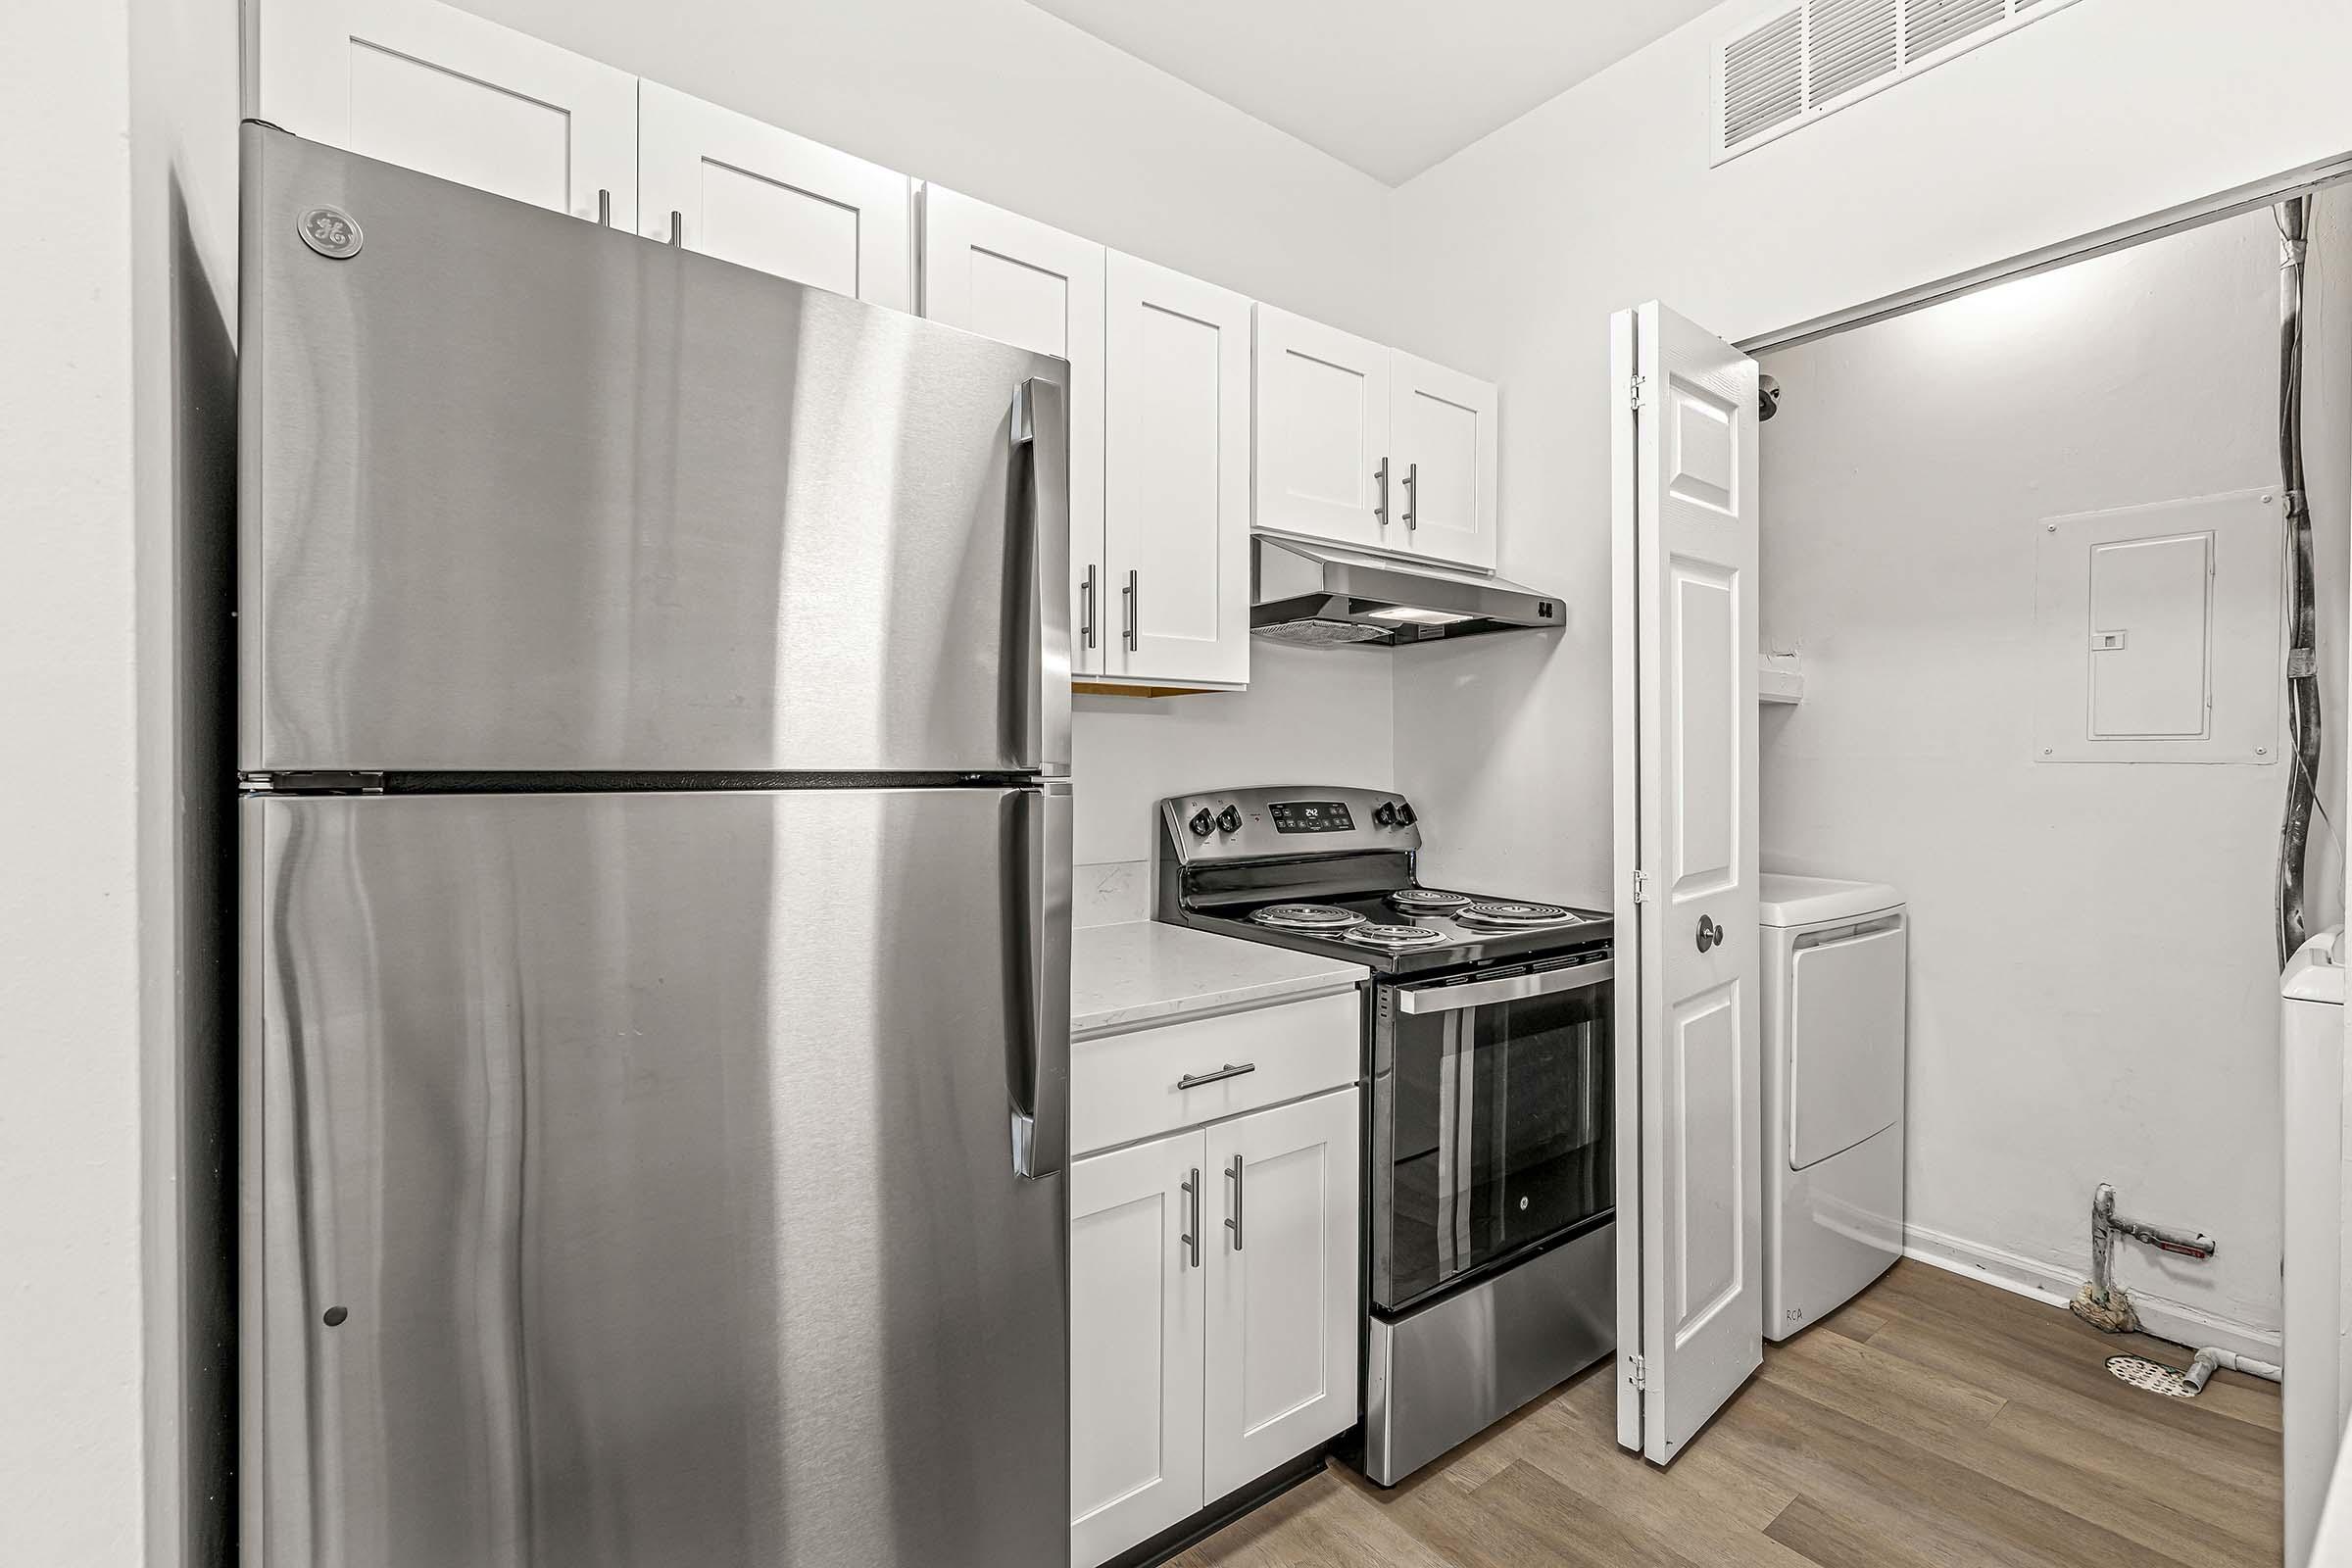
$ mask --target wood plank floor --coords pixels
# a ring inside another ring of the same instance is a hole
[[[1604,1362],[1386,1494],[1338,1464],[1173,1560],[1179,1568],[1490,1568],[1549,1563],[1585,1568],[2273,1568],[2281,1558],[2279,1405],[2276,1386],[2225,1372],[2193,1402],[2130,1390],[2104,1370],[2106,1355],[2135,1351],[2180,1366],[2186,1353],[2158,1340],[2102,1336],[2059,1309],[1908,1260],[1838,1313],[1784,1347],[1768,1347],[1763,1369],[1669,1469],[1655,1468],[1614,1446],[1612,1368]]]

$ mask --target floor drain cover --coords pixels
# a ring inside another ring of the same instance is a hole
[[[2179,1398],[2192,1398],[2196,1393],[2182,1373],[2144,1357],[2133,1355],[2114,1355],[2106,1359],[2107,1369],[2121,1381],[2145,1391]]]

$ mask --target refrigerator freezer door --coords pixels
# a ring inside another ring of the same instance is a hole
[[[245,770],[1066,772],[1068,681],[1066,367],[1064,362],[250,125],[243,186],[240,765]]]
[[[431,1568],[1041,1568],[1067,1553],[1065,1174],[1022,1118],[1061,1110],[1066,1059],[1066,885],[1050,867],[1066,846],[1066,796],[995,789],[249,799],[244,807],[245,1561]]]

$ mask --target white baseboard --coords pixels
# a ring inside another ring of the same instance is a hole
[[[1904,1255],[1935,1267],[1984,1282],[2051,1305],[2064,1306],[2082,1286],[2084,1276],[1993,1246],[1969,1241],[1921,1226],[1906,1225]],[[2215,1316],[2205,1310],[2129,1288],[2132,1303],[2147,1333],[2192,1348],[2214,1347],[2278,1364],[2280,1360],[2280,1332]]]

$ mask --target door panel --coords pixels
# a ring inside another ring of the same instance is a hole
[[[247,126],[246,321],[241,501],[242,766],[248,769],[1004,770],[1067,763],[1066,463],[1060,362],[638,239],[570,223],[481,194]],[[300,242],[292,216],[325,202],[352,212],[368,237],[352,261],[328,261]],[[1016,400],[1033,377],[1045,390],[1016,427]]]
[[[1207,1130],[1209,1208],[1205,1412],[1203,1432],[1203,1494],[1213,1499],[1351,1425],[1357,1420],[1359,1399],[1358,1222],[1358,1093],[1353,1088],[1214,1125]]]
[[[1619,316],[1613,324],[1613,373],[1618,387],[1615,566],[1619,996],[1620,1371],[1619,1441],[1662,1464],[1678,1453],[1761,1361],[1757,883],[1756,618],[1756,365],[1700,329],[1653,304]]]
[[[1201,1419],[1205,1240],[1200,1232],[1205,1157],[1202,1134],[1195,1131],[1076,1162],[1071,1168],[1071,1560],[1075,1568],[1088,1568],[1184,1519],[1201,1506]]]
[[[517,1562],[649,1568],[688,1563],[1034,1567],[1065,1552],[1065,1197],[1059,1172],[1021,1179],[1006,1106],[1028,1099],[1033,934],[1008,890],[1028,880],[1030,794],[996,790],[263,798],[247,801],[242,1057],[248,1266],[246,1539],[257,1559],[361,1568],[505,1568]]]
[[[1393,515],[1404,526],[1403,542],[1414,554],[1479,568],[1493,568],[1496,560],[1496,393],[1494,385],[1401,353],[1391,354],[1393,483],[1397,487]]]
[[[256,116],[302,137],[559,212],[633,226],[637,212],[637,80],[628,74],[448,6],[414,0],[262,0],[256,16]]]
[[[1789,1000],[1788,1161],[1791,1169],[1802,1169],[1852,1147],[1898,1122],[1903,1114],[1906,927],[1897,926],[1796,948],[1792,963]]]
[[[649,80],[640,88],[642,201],[642,233],[801,283],[903,311],[913,310],[912,184],[908,176]]]
[[[1102,667],[1106,674],[1158,681],[1247,682],[1249,669],[1250,399],[1250,303],[1240,295],[1114,252],[1107,258],[1105,553],[1111,601],[1120,607]]]
[[[1397,516],[1381,476],[1390,452],[1390,351],[1380,345],[1261,304],[1255,308],[1255,526],[1319,537],[1365,548],[1404,549],[1402,529],[1388,524]]]
[[[1070,381],[1070,550],[1073,673],[1100,673],[1107,645],[1103,556],[1104,251],[1102,246],[932,184],[924,190],[923,315],[933,319],[1068,362]]]

